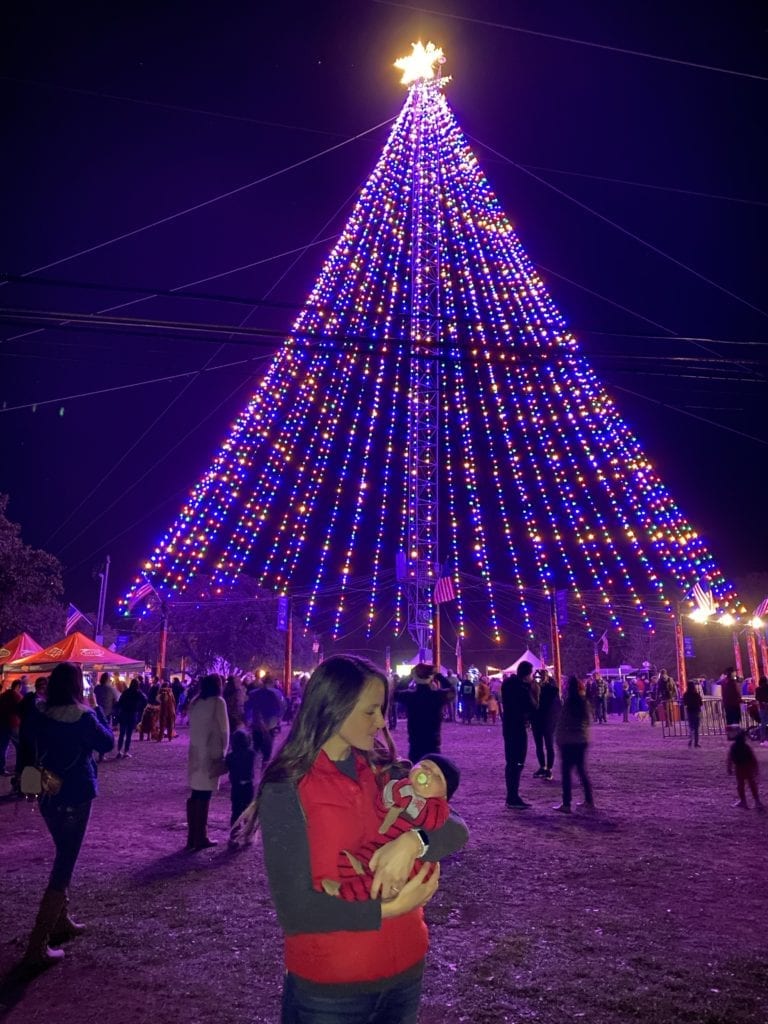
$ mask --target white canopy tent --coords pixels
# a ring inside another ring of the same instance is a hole
[[[534,670],[551,670],[551,666],[548,666],[528,648],[514,663],[501,670],[491,666],[487,666],[487,674],[502,678],[516,673],[520,664],[524,661],[530,662]]]
[[[547,665],[529,649],[528,649],[513,663],[502,670],[504,675],[512,674],[516,672],[523,661],[529,662],[532,666],[534,670],[546,669]]]

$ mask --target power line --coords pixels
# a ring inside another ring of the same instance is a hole
[[[661,62],[743,78],[761,81],[768,81],[766,76],[713,66],[695,62],[648,53],[556,34],[543,32],[458,14],[387,0],[372,0],[382,6],[388,6],[484,26],[503,30],[587,47]]]
[[[45,399],[12,406],[4,406],[0,409],[0,413],[12,412],[27,409],[36,409],[43,406],[59,404],[84,398],[88,398],[173,381],[224,369],[229,369],[250,364],[267,361],[270,357],[263,356],[249,358],[202,368],[198,368],[180,373],[158,377],[61,396],[57,398]]]
[[[650,397],[621,386],[614,383],[614,388],[632,396],[662,407],[671,411],[675,411],[696,420],[718,428],[764,446],[768,446],[768,439],[758,437],[732,427],[711,420],[703,416],[694,413],[676,405],[671,405],[661,400]]]
[[[392,122],[395,118],[388,118],[375,126],[278,170],[262,176],[252,181],[134,229],[26,272],[21,276],[28,277],[83,256],[98,251],[118,242],[136,236],[156,227],[166,224],[190,213],[198,211],[223,200],[242,193],[250,189],[317,160],[379,130]]]
[[[599,219],[675,265],[763,316],[768,317],[768,312],[702,274],[658,247],[569,194],[487,144],[476,138],[468,136],[472,141],[511,165]]]
[[[109,476],[117,467],[138,445],[171,409],[191,385],[192,381],[189,381],[179,393],[159,414],[154,421],[130,447],[123,455],[119,461],[111,466],[106,475]],[[301,250],[289,267],[284,270],[282,274],[278,276],[266,292],[265,297],[270,295],[296,263],[307,247]],[[181,440],[169,450],[166,450],[150,469],[132,485],[128,490],[134,487],[146,477],[147,473],[152,471],[172,453],[181,444]],[[66,519],[59,523],[54,533],[71,520],[81,507],[85,504],[100,485],[96,485],[90,495],[86,495]],[[96,522],[104,513],[102,512],[93,519],[89,525],[82,530],[68,543],[72,543]],[[238,385],[213,411],[216,411],[236,393],[242,385]],[[210,365],[212,361],[223,349],[223,344],[217,348],[215,353],[210,357],[206,366]],[[254,310],[253,306],[241,321],[240,326],[242,328]],[[321,235],[327,228],[330,219],[318,232],[313,242],[317,242],[317,236]],[[332,219],[338,215],[339,210],[343,208],[350,199],[346,198],[337,211],[332,214]],[[193,432],[190,431],[183,440]],[[228,340],[232,340],[230,335]]]
[[[658,191],[670,192],[700,198],[705,198],[748,205],[763,207],[768,207],[768,202],[757,200],[711,193],[634,181],[605,176],[527,164],[520,165],[529,170],[534,170],[604,182],[624,185]]]
[[[42,88],[139,105],[188,114],[200,115],[266,127],[271,127],[327,136],[335,138],[347,138],[342,133],[281,122],[269,121],[248,116],[185,106],[140,98],[54,83],[5,75],[0,75],[0,80]]]

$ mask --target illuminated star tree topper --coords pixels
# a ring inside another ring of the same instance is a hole
[[[394,61],[394,66],[403,72],[401,79],[401,84],[410,85],[418,81],[432,81],[436,76],[436,69],[445,62],[443,50],[429,41],[425,47],[420,41],[412,44],[412,53]],[[445,78],[442,82],[448,82],[450,78]]]

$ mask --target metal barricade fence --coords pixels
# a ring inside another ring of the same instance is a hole
[[[657,717],[662,726],[662,736],[679,736],[688,738],[689,734],[686,710],[680,699],[660,702],[656,709]],[[699,731],[701,735],[726,735],[726,726],[720,697],[703,697]],[[749,702],[741,702],[741,727],[747,732],[756,725],[749,713]]]
[[[657,716],[662,726],[662,737],[677,736],[688,738],[689,732],[685,706],[678,700],[669,700],[659,704],[656,710]],[[725,735],[725,723],[720,699],[715,697],[704,697],[702,706],[699,731],[700,735]],[[746,721],[746,714],[743,709],[743,717]]]

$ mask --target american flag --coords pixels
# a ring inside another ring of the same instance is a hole
[[[607,635],[607,629],[600,638],[598,642],[598,645],[604,654],[608,654],[609,650],[609,645]]]
[[[70,602],[68,609],[66,623],[65,633],[69,634],[70,632],[81,619],[85,620],[90,625],[90,620],[72,604]]]
[[[765,597],[755,610],[755,617],[762,618],[768,615],[768,597]]]
[[[434,603],[439,604],[446,603],[455,599],[456,596],[452,578],[449,576],[443,576],[438,579],[434,591]]]
[[[132,611],[137,604],[145,597],[154,592],[154,587],[149,582],[145,582],[134,591],[132,595],[128,598],[127,605],[129,611]]]

